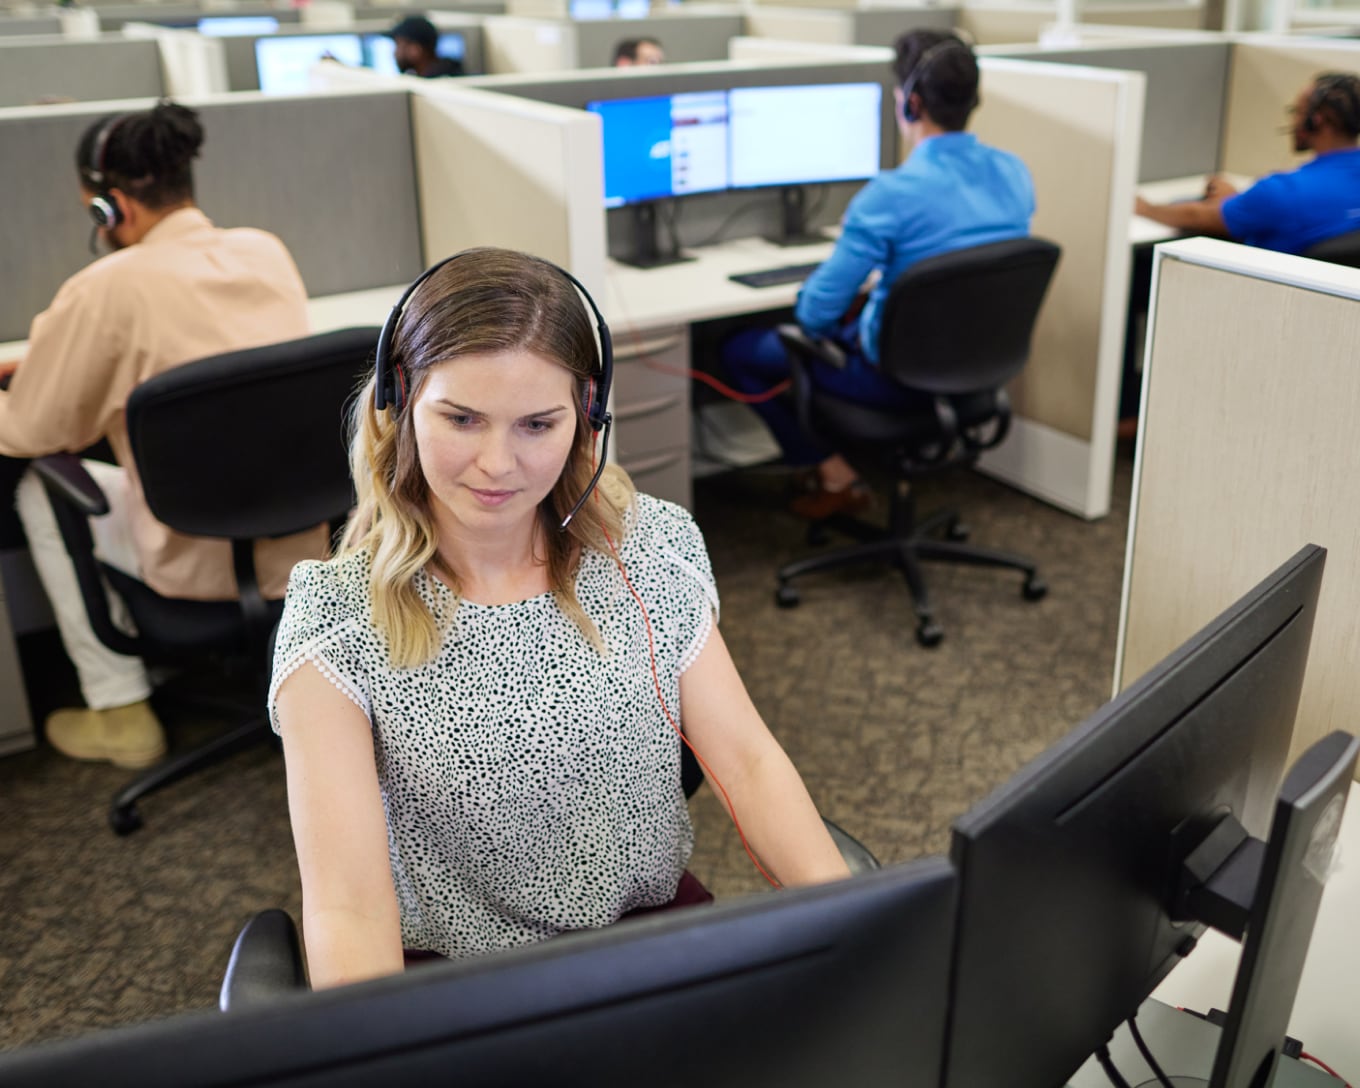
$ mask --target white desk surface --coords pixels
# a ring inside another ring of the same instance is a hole
[[[802,285],[798,282],[754,289],[727,279],[730,274],[798,264],[819,263],[831,254],[833,241],[804,246],[781,247],[762,238],[746,237],[703,248],[682,251],[697,259],[651,269],[638,269],[611,260],[607,263],[605,292],[600,304],[607,321],[617,332],[680,324],[792,306]]]
[[[1360,783],[1351,784],[1334,870],[1326,883],[1288,1032],[1302,1041],[1307,1051],[1326,1062],[1353,1083],[1360,1083],[1360,845]],[[1240,944],[1212,930],[1207,931],[1196,948],[1167,978],[1152,996],[1167,1004],[1205,1013],[1211,1007],[1227,1010],[1240,954]]]
[[[1138,184],[1137,195],[1154,204],[1162,204],[1201,199],[1204,194],[1209,175],[1198,174],[1190,176]],[[1131,246],[1156,243],[1181,237],[1178,230],[1137,215],[1131,215],[1129,241]],[[1243,175],[1223,174],[1223,178],[1240,191],[1252,184],[1254,179]]]

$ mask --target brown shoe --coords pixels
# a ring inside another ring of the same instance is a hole
[[[69,709],[55,711],[46,720],[45,726],[48,742],[63,754],[79,760],[108,761],[117,766],[132,769],[146,768],[160,761],[167,751],[163,728],[146,700],[134,704],[101,710]]]
[[[873,502],[872,492],[864,483],[857,481],[843,490],[831,490],[821,487],[792,501],[789,510],[797,516],[814,521],[824,520],[836,515],[854,515],[867,509]]]

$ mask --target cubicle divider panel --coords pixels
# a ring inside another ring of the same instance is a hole
[[[1142,72],[1146,78],[1146,95],[1138,181],[1147,182],[1200,174],[1209,175],[1218,170],[1226,107],[1231,44],[1227,41],[1150,42],[1120,46],[1108,41],[1072,49],[1005,52],[991,54],[1047,62]]]
[[[609,67],[612,63],[614,45],[620,40],[627,38],[652,37],[662,42],[667,63],[686,63],[726,59],[728,39],[744,33],[744,16],[734,9],[731,13],[693,13],[657,14],[637,19],[578,20],[575,24],[577,47],[576,66],[580,68]]]
[[[1046,3],[1020,3],[1003,0],[1003,2],[965,3],[958,24],[971,34],[980,45],[1037,42],[1043,31],[1058,21],[1058,5]],[[1078,14],[1083,23],[1096,23],[1120,26],[1140,26],[1174,29],[1200,29],[1204,22],[1203,8],[1197,5],[1180,3],[1148,3],[1128,4],[1101,3],[1084,5]]]
[[[61,20],[55,16],[51,17],[41,16],[28,17],[12,15],[0,16],[0,39],[13,36],[48,35],[52,36],[61,35],[63,31]]]
[[[1355,497],[1356,411],[1360,401],[1360,369],[1354,365],[1360,337],[1360,271],[1206,239],[1193,239],[1158,247],[1115,678],[1115,690],[1126,688],[1153,664],[1307,542],[1329,550],[1290,759],[1333,729],[1355,730],[1360,713],[1360,624],[1360,510]]]
[[[1293,155],[1288,135],[1280,131],[1291,122],[1286,110],[1314,76],[1324,71],[1360,71],[1360,41],[1316,39],[1264,38],[1254,40],[1249,37],[1235,42],[1231,68],[1222,167],[1228,173],[1257,176],[1297,166],[1306,156]]]
[[[602,291],[604,280],[603,170],[598,119],[590,114],[469,88],[432,86],[415,95],[412,102],[425,251],[430,262],[470,246],[493,245],[530,251],[569,269],[594,292]]]
[[[1011,389],[1016,419],[1010,439],[983,460],[988,471],[1083,517],[1102,517],[1109,508],[1129,266],[1128,232],[1136,175],[1144,80],[1140,73],[1069,67],[987,57],[982,60],[982,103],[970,127],[982,140],[1017,154],[1028,165],[1035,182],[1037,205],[1032,231],[1061,245],[1063,253],[1035,332],[1030,363]]]
[[[919,7],[898,7],[876,6],[871,8],[858,8],[850,12],[853,27],[851,40],[855,45],[892,46],[898,36],[908,30],[922,28],[949,31],[957,28],[963,10],[958,7],[925,6]]]
[[[54,101],[79,102],[162,96],[166,92],[159,50],[154,41],[106,37],[101,39],[77,40],[58,38],[0,40],[0,108],[42,104]]]
[[[854,45],[854,21],[852,12],[842,11],[771,7],[757,5],[747,11],[745,23],[745,34],[752,37],[785,41],[801,41],[826,45]]]
[[[738,62],[776,64],[810,60],[817,61],[840,60],[870,60],[889,68],[896,56],[893,50],[882,47],[824,43],[812,40],[797,40],[742,36],[730,40],[728,44],[730,61]]]
[[[564,20],[508,15],[488,17],[483,24],[485,71],[492,74],[544,73],[569,70],[576,67],[577,46],[575,25]]]
[[[206,135],[202,156],[195,168],[197,198],[206,213],[220,226],[252,226],[274,231],[289,246],[312,296],[390,285],[412,278],[422,266],[408,96],[403,90],[383,94],[297,98],[233,96],[191,103],[199,110]],[[74,151],[84,129],[107,112],[150,108],[152,100],[0,111],[0,191],[26,193],[22,214],[10,216],[6,243],[0,250],[0,342],[25,339],[32,317],[46,307],[62,282],[92,259],[88,249],[91,225],[77,199]]]

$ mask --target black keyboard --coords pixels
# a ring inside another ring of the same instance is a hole
[[[804,281],[822,262],[813,263],[784,266],[730,275],[729,280],[751,287],[764,287]]]

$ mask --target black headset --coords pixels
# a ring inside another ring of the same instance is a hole
[[[583,405],[587,421],[594,433],[604,432],[598,467],[585,491],[561,523],[561,529],[566,528],[594,489],[605,467],[612,416],[607,407],[613,376],[613,354],[611,334],[599,307],[583,284],[568,271],[545,259],[531,256],[530,258],[565,278],[584,299],[595,321],[599,341],[597,369],[588,382]],[[393,419],[404,410],[407,399],[406,374],[392,361],[392,346],[405,305],[416,290],[435,273],[450,263],[476,251],[469,250],[447,257],[428,268],[409,285],[391,311],[380,333],[374,359],[375,381],[374,406],[377,411],[389,410]]]
[[[1318,113],[1325,107],[1335,112],[1339,125],[1349,134],[1360,134],[1360,79],[1348,73],[1328,73],[1319,76],[1304,108],[1303,129],[1310,133],[1316,132],[1320,127],[1316,119]]]
[[[958,37],[948,36],[925,50],[902,85],[902,116],[907,123],[914,123],[920,119],[919,114],[913,110],[910,101],[912,95],[925,76],[937,56],[955,49],[962,49],[972,54],[971,49]],[[971,105],[976,105],[977,99],[975,93]]]
[[[114,114],[100,128],[94,140],[86,175],[96,192],[88,207],[89,214],[97,228],[110,229],[119,225],[123,218],[121,210],[109,191],[105,162],[110,140],[115,130],[130,115],[124,114]]]

